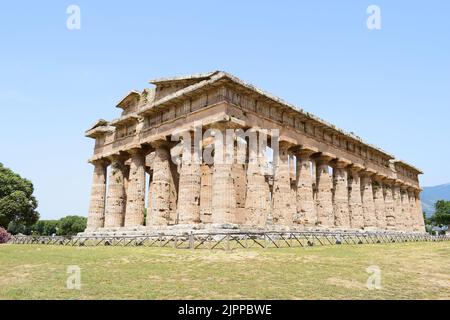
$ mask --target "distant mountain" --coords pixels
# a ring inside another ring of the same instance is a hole
[[[450,183],[441,185],[429,187],[423,187],[423,191],[421,194],[421,200],[423,209],[426,213],[427,216],[431,216],[434,212],[434,205],[436,201],[441,200],[446,200],[450,201]]]

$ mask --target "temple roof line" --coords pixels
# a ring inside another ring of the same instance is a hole
[[[351,132],[347,132],[303,109],[257,87],[242,80],[235,76],[224,71],[217,71],[195,74],[184,76],[161,78],[150,80],[149,83],[156,85],[166,83],[185,81],[189,84],[185,87],[157,100],[150,100],[149,103],[139,110],[134,114],[143,115],[151,109],[164,104],[215,83],[221,80],[229,80],[274,102],[282,105],[296,112],[300,113],[307,118],[318,123],[323,126],[336,131],[345,136],[369,147],[387,156],[396,163],[399,163],[422,174],[421,170],[404,161],[395,158],[395,156],[372,144],[365,141],[360,137]],[[118,107],[131,96],[140,94],[137,90],[132,90],[116,105]],[[120,118],[113,121],[119,123]],[[198,82],[192,84],[196,79]]]

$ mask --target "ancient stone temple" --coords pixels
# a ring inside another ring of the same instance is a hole
[[[415,232],[424,232],[424,222],[420,200],[419,169],[364,141],[316,117],[225,72],[218,71],[210,73],[152,80],[153,88],[129,92],[116,106],[122,110],[121,117],[112,121],[99,120],[86,132],[86,136],[95,139],[94,153],[89,162],[94,165],[87,233],[117,232],[130,233],[143,233],[161,230],[212,230],[221,229],[244,230],[347,230]]]

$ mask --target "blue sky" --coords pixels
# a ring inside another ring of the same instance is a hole
[[[367,141],[423,169],[422,186],[450,183],[450,145],[450,1],[297,1],[128,1],[124,2],[100,1],[50,1],[30,2],[17,0],[1,4],[0,15],[0,120],[0,162],[33,181],[39,203],[39,210],[43,218],[57,218],[69,214],[87,215],[92,168],[87,162],[93,147],[93,141],[84,137],[84,131],[98,118],[112,119],[120,115],[114,104],[129,90],[148,88],[148,80],[159,77],[211,71],[218,69],[227,71],[313,113],[345,130],[354,132]],[[81,30],[66,29],[67,7],[73,3],[81,8]],[[368,30],[366,9],[373,3],[381,8],[381,30]]]

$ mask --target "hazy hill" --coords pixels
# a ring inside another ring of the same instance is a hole
[[[429,187],[423,187],[423,191],[421,194],[421,198],[423,209],[426,213],[428,217],[429,216],[434,213],[434,203],[439,200],[450,200],[450,183],[441,185]]]

